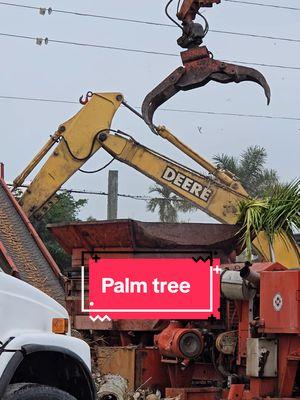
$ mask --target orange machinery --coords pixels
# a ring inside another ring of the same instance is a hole
[[[234,262],[237,245],[236,227],[226,225],[141,223],[137,221],[114,221],[80,222],[69,224],[52,225],[50,229],[64,249],[72,255],[73,270],[71,274],[67,302],[73,321],[73,326],[94,343],[95,361],[102,373],[118,373],[128,378],[130,389],[141,387],[155,391],[159,389],[168,397],[181,396],[181,400],[222,399],[232,400],[265,399],[285,399],[300,398],[300,269],[288,269],[278,263],[239,264]],[[149,320],[123,320],[92,323],[88,317],[79,313],[80,275],[76,272],[79,266],[85,264],[88,273],[88,258],[91,251],[97,251],[104,258],[127,257],[150,257],[173,257],[176,249],[176,257],[195,257],[200,251],[213,251],[214,256],[222,260],[220,321],[215,319],[183,321]],[[81,253],[85,255],[82,261]]]
[[[184,324],[172,323],[162,332],[154,340],[163,356],[163,362],[169,362],[169,372],[173,388],[165,390],[168,397],[180,395],[188,399],[234,399],[238,400],[271,398],[282,399],[300,398],[300,269],[289,270],[277,263],[263,263],[251,265],[247,264],[239,271],[236,264],[224,265],[221,279],[222,297],[227,303],[227,316],[232,316],[228,332],[214,332],[213,323],[205,328],[198,322],[188,324],[190,336],[198,328],[199,338],[183,337]],[[211,348],[210,361],[213,367],[211,375],[203,360],[207,348]],[[192,350],[198,355],[187,358],[182,353],[191,354]],[[198,388],[192,387],[192,383],[196,384],[198,380]],[[177,358],[178,364],[173,363]],[[181,352],[181,359],[177,357]],[[186,336],[189,331],[185,329]]]

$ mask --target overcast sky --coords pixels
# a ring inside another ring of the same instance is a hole
[[[94,48],[61,45],[52,43],[38,47],[34,41],[0,36],[1,55],[0,76],[1,83],[0,96],[34,97],[77,101],[80,95],[89,90],[97,92],[120,91],[131,105],[140,106],[146,94],[180,64],[180,58],[157,55],[149,55]],[[248,145],[259,145],[265,147],[268,153],[268,167],[276,169],[282,180],[290,180],[299,175],[299,164],[300,121],[249,118],[168,112],[159,111],[155,116],[155,122],[166,125],[178,136],[202,155],[210,159],[215,154],[223,152],[238,156]],[[67,15],[54,12],[50,15],[40,16],[37,10],[0,6],[1,33],[17,34],[54,39],[174,53],[181,52],[175,41],[180,33],[178,29]],[[265,67],[257,67],[266,77],[272,89],[271,105],[267,107],[263,91],[259,86],[249,83],[224,85],[211,83],[204,88],[178,94],[167,103],[168,108],[292,117],[299,118],[300,70],[295,70]],[[12,181],[62,122],[74,115],[80,108],[79,104],[62,104],[8,100],[1,99],[1,131],[0,158],[6,165],[6,181]],[[212,29],[300,39],[300,12],[274,8],[253,6],[222,1],[221,5],[204,11]],[[217,59],[276,64],[300,67],[300,43],[219,34],[211,32],[207,35],[205,43]],[[19,4],[159,22],[169,23],[164,14],[165,1],[151,0],[106,1],[102,0],[56,0],[14,0]],[[135,116],[121,108],[113,123],[113,127],[128,132],[139,141],[189,166],[195,167],[192,162],[155,135]],[[137,195],[147,194],[152,181],[128,167],[116,161],[109,168],[119,170],[119,192]],[[108,169],[98,174],[86,175],[78,173],[64,186],[68,188],[106,191]],[[119,198],[119,218],[130,218],[157,221],[159,216],[146,212],[146,202]],[[89,203],[80,217],[93,216],[98,219],[106,219],[106,197],[89,196]],[[111,158],[100,150],[85,166],[90,169],[98,168]],[[185,220],[206,222],[210,219],[200,212],[184,216]],[[284,6],[300,6],[299,0],[284,0]],[[261,0],[261,3],[283,5],[282,0]],[[201,127],[201,135],[196,127]]]

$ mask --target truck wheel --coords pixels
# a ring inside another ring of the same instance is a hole
[[[52,387],[33,384],[20,384],[10,385],[5,395],[4,396],[3,400],[76,400],[76,398],[65,392],[56,388]]]

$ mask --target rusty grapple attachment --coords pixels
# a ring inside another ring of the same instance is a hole
[[[142,106],[142,114],[145,121],[149,126],[153,132],[157,134],[157,129],[153,123],[153,115],[157,108],[168,100],[181,90],[185,91],[204,86],[211,81],[223,83],[250,81],[254,82],[263,87],[267,100],[269,105],[271,94],[270,88],[264,76],[258,71],[252,68],[231,64],[213,59],[205,46],[202,46],[184,51],[181,54],[183,65],[174,71],[152,91],[145,97]]]

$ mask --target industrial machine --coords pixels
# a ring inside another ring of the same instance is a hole
[[[116,159],[129,165],[155,181],[170,188],[173,192],[197,205],[202,210],[222,223],[235,224],[237,217],[237,203],[248,196],[238,180],[230,171],[221,171],[200,155],[183,143],[164,126],[155,126],[152,119],[156,108],[180,90],[187,90],[206,85],[211,80],[223,83],[250,81],[256,82],[263,87],[268,100],[270,100],[270,89],[263,75],[254,69],[225,63],[213,59],[210,52],[204,46],[199,47],[208,29],[193,21],[201,7],[211,7],[220,0],[184,0],[178,12],[178,17],[182,22],[183,34],[178,43],[188,49],[182,52],[184,67],[180,67],[144,98],[141,115],[128,104],[121,93],[96,93],[88,92],[85,98],[81,96],[80,101],[84,106],[77,114],[59,126],[57,130],[25,169],[14,181],[14,188],[19,187],[54,145],[54,152],[44,164],[20,199],[20,205],[29,217],[39,217],[49,209],[55,200],[55,193],[95,152],[102,148]],[[208,172],[208,176],[192,170],[140,144],[130,135],[120,130],[110,129],[113,116],[121,104],[140,117],[148,124],[152,131],[175,146]],[[277,237],[274,244],[276,260],[286,266],[291,267],[299,265],[299,247],[287,238]],[[254,242],[263,259],[267,261],[272,259],[266,237],[262,232]],[[173,0],[167,3],[166,14],[178,25],[168,12],[168,7]]]
[[[95,93],[87,104],[71,119],[60,125],[58,129],[43,148],[14,182],[15,187],[20,186],[29,174],[51,148],[56,145],[54,151],[41,168],[20,199],[20,204],[25,212],[30,217],[41,217],[54,202],[55,193],[96,151],[102,148],[116,159],[134,168],[155,181],[170,188],[173,192],[197,205],[200,209],[221,222],[235,225],[237,218],[237,205],[240,200],[247,198],[247,194],[236,177],[228,171],[221,171],[182,142],[165,127],[160,127],[156,130],[160,136],[171,143],[209,172],[207,176],[182,165],[140,144],[131,136],[120,130],[111,130],[110,125],[114,114],[121,104],[127,105],[120,93]],[[276,260],[286,266],[291,267],[299,265],[299,251],[297,243],[277,237],[274,244]],[[267,261],[272,259],[267,241],[264,234],[260,234],[258,239],[254,242],[263,259]]]
[[[300,398],[300,300],[299,296],[300,278],[300,269],[289,270],[276,262],[240,266],[234,264],[222,265],[221,282],[222,301],[221,306],[221,319],[226,325],[225,331],[218,328],[219,321],[191,321],[187,324],[179,322],[171,322],[162,332],[155,336],[155,342],[159,349],[163,363],[167,364],[171,387],[165,391],[168,397],[182,396],[186,399],[225,399]]]
[[[172,18],[168,11],[169,7],[174,0],[169,0],[165,9],[166,14],[171,21],[182,30],[182,35],[177,41],[178,45],[185,49],[181,54],[183,65],[174,71],[145,97],[142,108],[143,119],[149,126],[154,133],[159,134],[160,129],[155,126],[153,122],[153,114],[158,107],[175,95],[179,91],[186,91],[204,86],[211,81],[225,84],[232,82],[239,83],[245,81],[252,81],[262,86],[264,90],[269,105],[271,93],[268,83],[262,74],[254,69],[247,67],[230,64],[220,61],[214,59],[212,53],[204,46],[200,46],[209,29],[208,23],[206,19],[200,12],[200,8],[206,7],[210,7],[221,2],[221,0],[184,0],[180,6],[181,0],[178,1],[177,12],[177,18],[181,21],[181,25]],[[205,22],[205,27],[193,21],[199,14]]]
[[[272,258],[265,235],[262,233],[253,241],[264,263],[241,266],[234,264],[224,265],[221,279],[222,297],[220,322],[211,318],[205,321],[166,321],[154,338],[155,348],[154,355],[146,350],[150,340],[145,331],[139,343],[144,353],[144,362],[140,361],[145,369],[149,360],[153,371],[160,371],[161,380],[170,382],[165,394],[170,397],[180,396],[184,399],[219,399],[238,400],[270,398],[285,399],[299,397],[300,323],[300,270],[296,268],[299,264],[299,247],[287,238],[277,237],[274,244],[276,263],[270,263]],[[127,164],[191,202],[218,221],[228,224],[235,224],[237,217],[237,203],[248,196],[238,180],[231,172],[220,170],[183,143],[164,126],[156,126],[153,122],[154,111],[163,103],[180,90],[187,90],[203,86],[211,80],[222,83],[252,81],[262,85],[269,102],[270,90],[265,79],[258,71],[214,60],[210,52],[201,44],[207,30],[194,21],[201,7],[211,7],[221,0],[184,0],[177,15],[182,25],[173,20],[183,30],[178,42],[186,50],[182,52],[182,65],[145,97],[141,115],[129,105],[120,93],[89,93],[81,99],[82,109],[70,119],[59,126],[46,144],[14,182],[15,188],[20,186],[46,154],[54,147],[54,150],[25,191],[19,202],[26,214],[32,218],[40,218],[55,201],[55,193],[98,149],[103,149],[116,159]],[[145,121],[153,132],[174,145],[208,172],[206,176],[138,143],[130,134],[110,128],[114,114],[122,104]],[[127,344],[133,344],[134,339],[130,339],[129,331]],[[172,0],[167,3],[167,12]],[[161,365],[165,366],[163,375]]]
[[[155,393],[158,388],[168,397],[175,398],[180,395],[183,399],[257,399],[268,398],[283,399],[300,397],[300,281],[300,268],[288,269],[280,264],[270,262],[247,264],[234,262],[234,249],[238,249],[237,227],[223,224],[169,223],[153,223],[128,220],[79,222],[51,225],[50,229],[61,245],[72,257],[72,266],[67,292],[67,307],[70,312],[73,324],[93,345],[95,369],[104,374],[119,374],[127,379],[130,391],[139,387],[147,388]],[[101,259],[122,257],[129,258],[196,258],[209,252],[221,260],[221,286],[220,319],[171,321],[163,320],[137,320],[91,321],[81,308],[81,265],[85,265],[87,276],[91,248]]]

